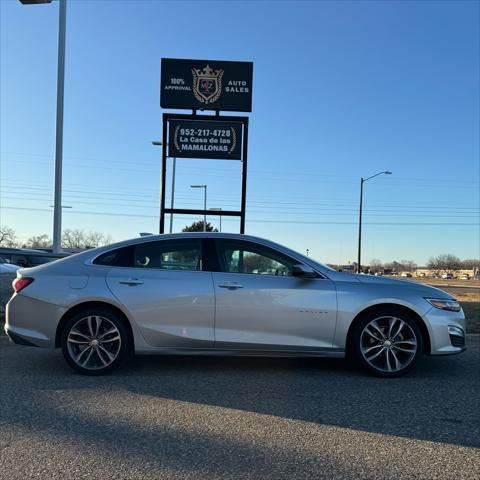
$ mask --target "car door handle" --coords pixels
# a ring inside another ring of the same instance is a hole
[[[221,288],[226,288],[230,290],[233,290],[243,288],[243,286],[237,283],[228,283],[224,284],[219,284],[218,287]]]
[[[131,278],[131,279],[124,280],[120,280],[119,283],[125,285],[133,286],[142,285],[144,282],[142,280],[136,279]]]

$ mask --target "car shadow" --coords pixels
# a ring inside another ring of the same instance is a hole
[[[345,360],[337,359],[159,356],[137,356],[123,369],[109,376],[97,377],[80,376],[73,373],[64,363],[59,352],[36,351],[26,359],[19,354],[18,359],[24,371],[32,368],[35,372],[35,381],[39,390],[93,389],[100,392],[113,389],[125,390],[142,398],[146,396],[250,412],[282,418],[415,439],[480,448],[479,418],[477,409],[479,400],[478,355],[478,338],[474,338],[476,346],[462,355],[451,357],[423,357],[414,371],[400,378],[384,379],[369,376],[351,367]]]

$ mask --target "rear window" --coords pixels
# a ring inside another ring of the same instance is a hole
[[[122,267],[133,267],[134,263],[134,250],[132,246],[129,246],[106,252],[95,259],[93,263],[97,265],[113,266]]]
[[[151,242],[135,246],[135,267],[140,268],[144,268],[168,270],[183,270],[198,271],[202,270],[202,260],[201,239],[180,239],[182,240]]]
[[[32,266],[36,266],[51,262],[55,260],[58,260],[58,257],[40,256],[29,256],[29,261]]]
[[[93,261],[93,264],[117,267],[129,267],[168,270],[179,270],[202,271],[202,252],[200,239],[181,239],[173,241],[166,241],[148,242],[121,248],[103,253]]]

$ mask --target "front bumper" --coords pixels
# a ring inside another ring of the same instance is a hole
[[[61,318],[67,309],[63,307],[18,294],[14,294],[7,304],[6,309],[6,315],[5,332],[14,343],[18,344],[51,348],[55,348],[55,340],[57,327]]]
[[[429,332],[430,340],[430,355],[445,355],[461,353],[466,350],[465,340],[466,328],[465,317],[463,311],[457,312],[446,311],[433,307],[423,316]]]

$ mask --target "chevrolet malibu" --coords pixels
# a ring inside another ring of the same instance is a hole
[[[19,270],[13,283],[14,293],[7,306],[5,331],[15,344],[61,349],[68,364],[80,373],[94,375],[110,372],[125,362],[131,354],[163,354],[338,357],[348,356],[355,364],[376,375],[384,377],[398,376],[410,370],[422,354],[435,355],[457,354],[465,350],[465,318],[459,303],[447,293],[429,286],[378,277],[338,272],[296,252],[267,240],[245,235],[213,233],[191,233],[145,237],[91,250],[47,264]]]

